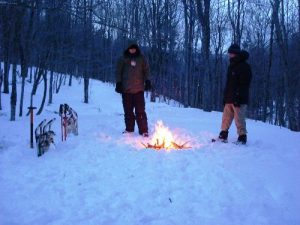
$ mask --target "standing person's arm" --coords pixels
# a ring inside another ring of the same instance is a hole
[[[252,76],[252,73],[250,65],[246,64],[243,68],[242,73],[243,73],[240,79],[239,80],[239,85],[242,86],[247,86],[247,88],[250,84]]]
[[[116,74],[116,86],[115,91],[118,93],[122,93],[123,91],[122,81],[123,73],[122,75],[123,71],[123,66],[124,66],[122,58],[120,58],[117,63]]]
[[[117,62],[116,73],[116,82],[122,82],[122,76],[124,64],[123,63],[123,59],[121,58],[119,58]]]
[[[245,104],[246,101],[247,103],[248,90],[251,82],[252,76],[252,74],[250,66],[248,64],[244,64],[243,67],[240,68],[237,81],[237,86],[235,96],[234,106],[240,106],[241,104]]]
[[[150,79],[149,64],[145,57],[143,55],[143,70],[144,80],[148,80]]]
[[[152,87],[150,79],[150,73],[149,64],[147,60],[146,61],[145,57],[143,57],[143,72],[145,83],[145,91],[148,91],[152,89]]]

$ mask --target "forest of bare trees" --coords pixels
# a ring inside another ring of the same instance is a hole
[[[250,118],[289,128],[294,131],[300,131],[300,0],[6,0],[0,0],[0,61],[4,64],[0,64],[0,108],[11,107],[11,120],[15,120],[15,115],[23,116],[25,109],[23,105],[25,82],[33,82],[31,93],[31,102],[34,97],[38,85],[43,84],[44,96],[36,113],[41,113],[45,104],[52,104],[53,93],[58,92],[63,81],[71,85],[73,77],[82,78],[84,103],[89,103],[89,78],[97,79],[107,82],[115,82],[115,69],[117,58],[121,55],[129,40],[136,40],[149,61],[151,70],[151,79],[154,86],[152,97],[159,96],[163,100],[173,99],[188,107],[196,107],[208,111],[223,111],[222,99],[228,61],[226,52],[229,45],[234,42],[239,44],[250,53],[249,61],[252,66],[253,73],[248,114]],[[11,95],[11,106],[1,106],[1,97],[2,93]],[[16,92],[16,81],[18,76],[22,82],[21,94]]]

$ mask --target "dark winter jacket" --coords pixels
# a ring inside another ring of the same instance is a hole
[[[123,55],[118,61],[116,76],[116,82],[122,85],[122,93],[130,93],[134,94],[139,92],[144,91],[145,85],[144,85],[146,80],[149,80],[149,66],[147,61],[145,57],[141,54],[140,50],[137,45],[137,50],[135,54],[130,54],[129,51],[129,47],[125,50]]]
[[[249,57],[249,53],[246,51],[242,50],[236,57],[230,59],[230,65],[228,66],[227,75],[227,79],[225,88],[224,93],[224,103],[232,103],[238,105],[244,104],[248,104],[249,100],[249,89],[252,77],[251,67],[250,66],[246,61]]]

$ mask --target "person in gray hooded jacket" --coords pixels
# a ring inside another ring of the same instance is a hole
[[[123,133],[127,133],[134,132],[135,120],[137,123],[140,135],[147,137],[148,135],[148,129],[147,116],[145,110],[145,104],[144,91],[147,91],[151,89],[151,83],[149,79],[149,66],[147,61],[145,57],[141,52],[139,46],[135,43],[131,43],[128,47],[124,52],[122,57],[118,61],[116,73],[116,86],[115,91],[122,94],[122,100],[124,112],[124,117],[126,129]]]

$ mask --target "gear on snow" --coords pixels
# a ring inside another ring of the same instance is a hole
[[[35,135],[36,143],[38,151],[38,157],[42,156],[49,148],[51,144],[54,144],[54,140],[55,132],[51,130],[51,126],[52,124],[55,120],[55,117],[48,122],[46,124],[46,119],[41,122],[37,127],[35,130]]]

